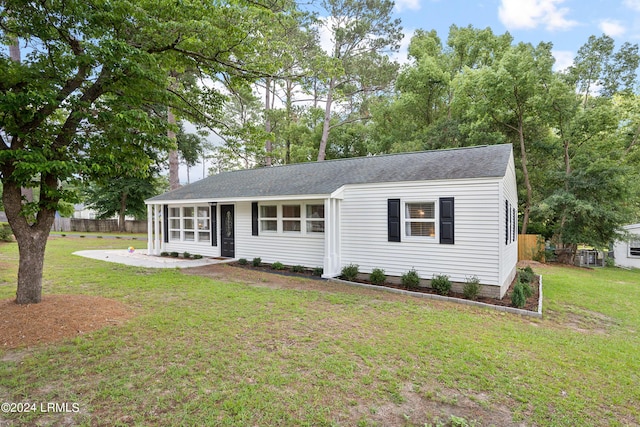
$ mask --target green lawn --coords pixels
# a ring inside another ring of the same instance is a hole
[[[0,415],[14,425],[220,425],[224,426],[441,425],[520,425],[555,426],[640,425],[640,271],[546,267],[536,270],[544,275],[544,318],[539,320],[477,308],[328,284],[326,290],[288,290],[237,283],[224,283],[172,270],[154,270],[123,266],[72,256],[79,249],[145,247],[147,241],[125,242],[109,239],[55,239],[49,242],[45,267],[44,293],[80,293],[114,298],[130,306],[138,315],[123,326],[110,327],[56,344],[26,349],[0,350],[0,402],[78,402],[81,412],[68,414],[41,413]],[[15,295],[17,245],[0,243],[0,300]]]

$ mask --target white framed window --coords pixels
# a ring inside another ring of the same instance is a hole
[[[633,240],[629,241],[629,257],[640,257],[640,239],[636,240]]]
[[[422,202],[406,202],[404,213],[405,235],[409,237],[418,237],[435,238],[436,220],[435,202],[420,201]]]
[[[307,233],[324,233],[325,225],[325,221],[324,204],[307,204],[306,207],[306,229]]]
[[[277,232],[277,228],[278,218],[277,211],[278,213],[277,205],[261,205],[259,210],[260,216],[260,231],[267,232]]]
[[[258,220],[260,233],[265,233],[283,235],[306,235],[319,237],[324,233],[325,223],[325,213],[324,204],[316,202],[312,203],[303,203],[279,202],[279,203],[258,204]]]
[[[169,242],[205,242],[209,243],[211,240],[211,224],[210,211],[208,206],[185,206],[181,207],[170,207],[168,220],[169,230]]]

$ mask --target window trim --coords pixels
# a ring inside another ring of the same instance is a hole
[[[212,241],[212,236],[215,231],[212,228],[211,210],[209,205],[203,204],[195,204],[191,205],[168,205],[168,239],[168,243],[206,244],[210,245]],[[199,217],[198,213],[201,208],[207,209],[207,217]],[[207,228],[199,229],[197,225],[205,219],[208,224]],[[204,241],[200,239],[200,233],[207,233],[210,237]],[[185,216],[185,212],[188,208],[193,210],[193,216]],[[185,225],[188,220],[192,220],[193,228],[186,228]],[[178,220],[179,228],[172,227],[173,220]],[[187,233],[193,233],[193,239],[186,240]],[[172,216],[174,208],[178,210],[179,216]],[[180,237],[178,238],[173,237],[173,232],[178,232]]]
[[[309,201],[311,202],[292,200],[285,200],[276,202],[272,201],[258,202],[258,217],[259,235],[298,237],[322,238],[325,232],[326,216],[324,201]],[[307,206],[317,206],[319,205],[323,206],[323,213],[325,216],[321,218],[312,218],[307,216]],[[299,217],[284,217],[284,206],[295,206],[299,207]],[[276,206],[276,217],[262,217],[262,206]],[[300,231],[284,230],[284,221],[298,221],[300,225]],[[309,222],[323,222],[323,231],[308,231],[307,228]],[[262,224],[263,220],[276,220],[276,230],[264,230]]]
[[[437,203],[436,199],[403,199],[401,202],[401,236],[408,241],[418,241],[439,242],[439,220],[438,222],[439,214],[439,203]],[[422,219],[418,218],[408,218],[407,213],[408,205],[413,204],[433,204],[433,218],[426,218]],[[433,235],[429,236],[411,235],[407,234],[407,224],[411,222],[432,223],[433,225]]]
[[[628,241],[627,250],[627,257],[630,258],[640,258],[640,237],[636,238],[638,239],[632,239]],[[635,253],[637,250],[638,254],[637,255],[632,253],[632,249]]]

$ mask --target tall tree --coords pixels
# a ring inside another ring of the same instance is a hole
[[[496,125],[504,136],[503,141],[511,141],[519,153],[523,184],[525,188],[525,196],[521,232],[526,235],[533,198],[533,188],[529,174],[528,155],[530,144],[541,128],[545,127],[543,112],[547,110],[545,89],[552,77],[553,58],[551,54],[551,45],[542,43],[535,48],[529,44],[520,43],[508,50],[499,61],[487,67],[482,67],[475,70],[468,69],[457,77],[457,90],[461,92],[456,97],[457,111],[478,122],[488,121],[490,125]]]
[[[204,76],[227,74],[237,79],[255,78],[261,70],[271,70],[269,62],[255,57],[256,37],[265,19],[273,15],[278,2],[242,1],[222,5],[204,2],[180,2],[161,0],[132,2],[124,0],[106,2],[78,1],[25,3],[19,0],[4,0],[0,6],[0,39],[5,40],[7,33],[28,41],[34,50],[19,64],[0,54],[0,172],[5,210],[19,247],[19,264],[16,303],[36,303],[41,300],[44,253],[57,205],[68,196],[60,185],[90,170],[106,166],[92,162],[88,154],[97,135],[83,130],[105,115],[137,116],[162,129],[167,130],[149,115],[147,107],[155,105],[170,106],[181,115],[214,118],[219,114],[222,97],[215,88],[200,85],[199,90],[170,89],[169,70],[194,68]],[[36,187],[39,191],[39,201],[30,202],[22,198],[21,187]],[[167,137],[151,132],[158,144],[166,143]]]
[[[317,159],[320,161],[325,159],[329,137],[334,103],[344,99],[353,100],[355,96],[364,95],[381,90],[393,81],[397,65],[389,61],[387,56],[382,54],[385,51],[396,51],[403,36],[399,21],[391,18],[394,2],[387,0],[373,0],[364,2],[355,0],[323,0],[322,5],[329,15],[324,20],[324,26],[330,35],[331,43],[329,55],[331,62],[325,83],[326,89],[325,110],[322,135]]]

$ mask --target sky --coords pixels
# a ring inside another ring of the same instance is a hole
[[[416,29],[435,30],[445,43],[452,23],[462,28],[470,25],[479,29],[490,27],[495,34],[503,34],[508,31],[513,37],[515,43],[526,42],[536,45],[541,42],[551,42],[556,60],[555,69],[560,71],[570,65],[579,48],[586,43],[591,35],[600,36],[605,33],[614,39],[618,48],[625,42],[640,43],[640,0],[395,0],[395,16],[401,19],[405,36],[402,49],[397,58],[401,62],[406,60],[406,50],[412,34]]]

